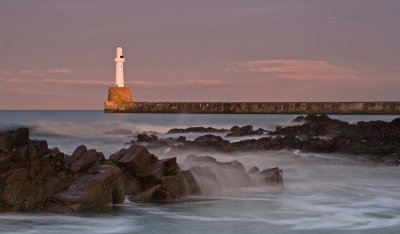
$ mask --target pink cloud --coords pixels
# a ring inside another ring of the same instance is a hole
[[[148,87],[154,87],[167,86],[167,83],[163,82],[159,82],[143,81],[129,81],[131,82],[126,82],[127,85],[134,85]]]
[[[56,79],[40,79],[42,80],[38,80],[38,82],[45,83],[65,84],[69,84],[84,85],[111,85],[112,83],[113,82],[102,81],[98,81],[80,80],[74,80]]]
[[[18,72],[21,74],[31,76],[45,76],[51,74],[62,74],[71,73],[71,71],[69,69],[65,68],[50,68],[52,69],[40,70],[36,70],[32,69],[28,70],[22,70]]]
[[[139,81],[125,82],[129,85],[134,85],[150,87],[166,87],[171,86],[178,87],[176,86],[195,85],[210,86],[221,85],[222,83],[221,81],[215,80],[182,80],[184,81],[180,81],[160,82],[155,82],[143,81]]]
[[[32,76],[42,76],[46,74],[42,71],[32,70],[22,70],[18,72],[20,73],[20,74]]]
[[[286,79],[305,80],[321,80],[362,79],[369,70],[361,70],[350,67],[332,64],[325,61],[315,60],[291,60],[278,59],[274,60],[256,60],[252,61],[227,64],[225,71],[227,72],[264,73]]]
[[[54,84],[77,85],[92,85],[109,86],[113,86],[114,82],[110,81],[88,80],[61,79],[45,78],[36,79],[32,80],[32,79],[8,78],[4,78],[0,77],[0,82],[13,83],[31,83]],[[198,85],[203,86],[215,86],[223,84],[223,82],[216,80],[204,80],[202,79],[196,80],[192,80],[174,81],[164,82],[142,81],[129,81],[124,83],[128,86],[135,87],[135,86],[146,87],[169,87],[174,86],[172,87],[187,86],[194,86]],[[31,71],[26,71],[23,73],[29,74]]]
[[[23,83],[26,81],[22,79],[12,78],[7,79],[5,78],[1,78],[0,76],[0,82],[13,83]]]
[[[57,92],[45,90],[38,90],[30,88],[24,87],[19,87],[13,88],[11,91],[9,88],[5,87],[0,87],[0,90],[3,92],[9,92],[21,94],[28,95],[50,95],[55,96],[53,95],[60,96],[68,96],[68,94],[64,93]]]
[[[69,69],[65,68],[55,68],[51,69],[47,69],[46,72],[47,74],[51,74],[64,73],[71,73],[71,71]]]
[[[195,85],[212,86],[219,85],[223,84],[223,82],[218,80],[187,80],[182,83],[184,83],[190,85]]]

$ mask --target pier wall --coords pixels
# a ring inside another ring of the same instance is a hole
[[[219,114],[387,114],[400,115],[400,102],[120,102],[106,101],[104,109],[106,113],[196,113]]]

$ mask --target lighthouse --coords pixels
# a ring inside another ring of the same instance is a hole
[[[123,55],[122,48],[123,47],[119,46],[116,49],[116,56],[114,60],[115,61],[116,69],[116,87],[124,87],[124,74],[123,65],[125,61],[125,59]]]
[[[116,49],[116,56],[114,60],[115,62],[115,86],[109,88],[107,101],[105,103],[105,112],[127,112],[131,109],[133,104],[132,99],[131,90],[129,87],[125,87],[124,80],[124,65],[125,59],[123,55],[122,47],[118,46]]]

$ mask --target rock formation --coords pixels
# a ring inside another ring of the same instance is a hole
[[[115,204],[122,203],[126,197],[135,202],[141,202],[173,200],[186,195],[200,195],[202,192],[196,178],[192,173],[197,169],[181,170],[176,161],[175,157],[160,160],[154,155],[149,153],[145,147],[140,145],[133,145],[127,149],[122,149],[110,156],[110,160],[105,158],[103,154],[93,149],[88,150],[86,146],[78,146],[70,156],[60,152],[57,148],[49,149],[46,141],[29,139],[29,129],[21,128],[15,131],[8,131],[0,133],[0,211],[54,211],[58,212],[86,210],[98,210],[109,204]],[[243,167],[239,165],[241,173],[245,172]],[[238,163],[230,165],[236,167]]]
[[[172,147],[169,152],[173,153],[179,150],[190,150],[199,149],[209,151],[220,151],[224,152],[243,151],[273,150],[292,149],[299,149],[305,152],[336,153],[341,153],[361,156],[362,160],[374,163],[383,163],[389,165],[398,165],[400,161],[400,117],[390,122],[379,121],[361,122],[352,124],[338,120],[332,119],[325,115],[308,115],[306,116],[300,116],[293,120],[291,126],[283,127],[277,127],[275,131],[268,133],[270,136],[233,142],[226,140],[219,136],[208,134],[199,137],[191,141],[182,136],[178,138],[170,138],[148,141],[146,147],[150,148],[167,147]],[[254,131],[250,125],[242,127],[233,126],[231,132],[226,136],[239,136],[257,134],[261,134],[265,131],[261,129]],[[135,143],[141,143],[142,139],[138,139]]]
[[[103,154],[93,150],[88,150],[83,145],[77,148],[72,156],[65,155],[56,148],[49,149],[46,141],[30,140],[28,128],[21,128],[15,131],[8,131],[0,134],[0,211],[45,210],[75,210],[96,209],[106,204],[124,202],[124,191],[122,185],[121,172],[119,168],[109,165],[104,165],[105,160]]]

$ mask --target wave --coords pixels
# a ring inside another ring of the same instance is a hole
[[[29,128],[31,135],[38,136],[66,136],[89,137],[114,136],[118,136],[119,135],[123,136],[130,135],[147,132],[154,134],[157,134],[161,132],[167,132],[170,128],[162,126],[152,125],[142,125],[123,122],[118,123],[114,122],[106,122],[84,123],[70,123],[48,122],[39,122],[30,124],[9,126],[6,128],[2,128],[7,130],[11,129],[15,129],[21,127],[25,127]]]
[[[135,135],[139,133],[154,134],[166,134],[171,128],[185,128],[191,126],[172,126],[160,125],[138,124],[127,122],[95,122],[91,123],[57,122],[36,122],[38,123],[20,124],[21,125],[16,124],[1,127],[1,130],[13,130],[21,127],[25,127],[29,128],[31,135],[38,136],[70,136],[93,137],[127,135]],[[180,133],[179,136],[183,135],[193,139],[207,133]],[[264,137],[267,135],[262,135],[260,136],[253,136],[230,139],[234,141]],[[214,133],[214,134],[223,136],[226,134],[218,134]]]

